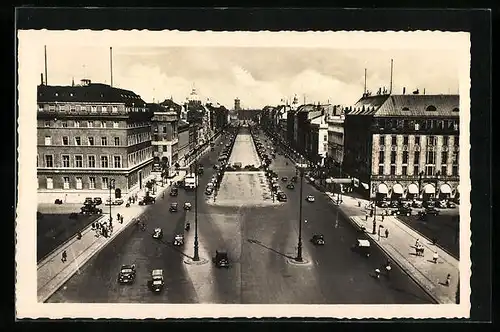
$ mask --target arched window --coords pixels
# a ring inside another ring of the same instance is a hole
[[[402,110],[405,111],[409,111],[409,108],[407,107],[403,107]]]
[[[426,111],[428,111],[432,112],[436,111],[436,107],[432,105],[429,105],[426,109]]]
[[[455,108],[451,111],[455,112],[459,112],[459,108]]]

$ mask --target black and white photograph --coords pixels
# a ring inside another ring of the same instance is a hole
[[[304,32],[52,31],[18,31],[19,71],[19,196],[16,232],[16,309],[18,317],[72,318],[303,317],[370,318],[412,318],[468,317],[470,306],[470,181],[469,172],[470,70],[469,33],[429,31],[401,32]]]

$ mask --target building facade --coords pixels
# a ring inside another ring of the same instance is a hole
[[[385,199],[416,198],[423,199],[459,197],[459,95],[417,95],[388,95],[364,96],[348,111],[345,121],[345,148],[344,171],[353,177],[355,188],[375,200]]]
[[[177,112],[173,108],[168,109],[158,104],[148,104],[149,108],[153,113],[151,122],[152,136],[153,159],[153,163],[152,167],[154,172],[165,173],[165,176],[170,176],[174,170],[174,166],[178,159],[178,144],[179,140],[178,135],[178,124],[179,120]]]
[[[85,197],[108,197],[112,188],[112,198],[120,198],[136,188],[142,188],[144,179],[150,175],[152,169],[151,116],[146,104],[138,95],[131,91],[115,88],[108,85],[93,83],[89,80],[82,80],[82,85],[62,86],[39,85],[37,89],[37,165],[38,195],[41,202],[53,202],[55,198],[68,202],[82,202]]]

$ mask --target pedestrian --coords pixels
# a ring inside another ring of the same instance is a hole
[[[91,227],[92,230],[95,230],[96,224],[95,222],[92,222]]]
[[[63,263],[67,261],[67,253],[65,249],[62,253],[62,257],[61,260]]]
[[[436,265],[438,258],[438,254],[436,250],[433,255],[433,261]]]
[[[82,235],[81,231],[78,231],[77,234],[77,239],[80,240],[82,239]]]
[[[385,237],[388,238],[389,234],[389,232],[387,228],[385,230]]]
[[[120,218],[120,223],[123,224],[124,219],[123,214]]]
[[[450,273],[449,275],[448,273],[445,283],[445,285],[448,286],[450,285],[451,277]]]
[[[418,248],[420,243],[418,238],[417,240],[416,238],[415,247]]]
[[[382,219],[380,220],[384,221],[384,215],[382,215]]]
[[[120,215],[121,214],[117,213],[117,218],[118,222],[120,219]]]
[[[368,213],[366,213],[365,216],[365,221],[369,220],[368,219]]]

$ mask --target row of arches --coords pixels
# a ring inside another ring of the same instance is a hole
[[[404,198],[407,199],[415,199],[419,198],[424,200],[435,199],[435,198],[442,199],[459,198],[459,185],[454,189],[447,183],[442,183],[437,189],[434,184],[428,183],[421,186],[420,191],[417,183],[411,183],[405,186],[399,183],[395,183],[390,189],[385,183],[379,183],[376,194],[378,199],[390,198],[392,200],[396,200]]]

